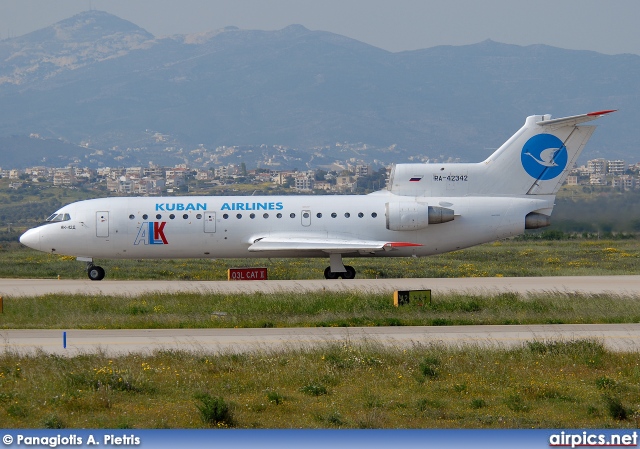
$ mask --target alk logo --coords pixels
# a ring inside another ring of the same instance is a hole
[[[567,166],[568,158],[567,150],[562,141],[556,136],[549,134],[539,134],[532,137],[524,144],[521,154],[521,161],[524,169],[531,177],[541,180],[550,180],[560,175]]]
[[[138,245],[141,243],[145,245],[166,245],[168,242],[164,233],[164,228],[167,222],[143,222],[140,228],[137,236],[134,242],[134,245]]]

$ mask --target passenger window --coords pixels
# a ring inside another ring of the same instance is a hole
[[[275,216],[279,219],[282,218],[282,214],[280,213],[279,213]]]
[[[132,214],[130,214],[129,217],[129,219],[133,220],[134,218],[135,220],[135,216]]]
[[[251,219],[254,219],[255,218],[255,214],[253,213],[251,213],[250,216]]]
[[[295,218],[296,214],[295,216],[295,213],[291,213],[290,216],[290,218]]]
[[[331,216],[332,218],[336,218],[337,217],[337,213],[333,212],[335,213],[331,213]]]
[[[229,217],[229,215],[225,213],[224,215],[223,213],[223,219],[228,219]]]
[[[263,218],[267,219],[268,217],[269,219],[269,215],[268,213],[264,213],[263,216]]]
[[[141,217],[145,220],[148,219],[148,215],[146,214],[145,214]]]
[[[172,220],[175,219],[175,215],[174,214],[170,214],[169,218]]]
[[[311,215],[307,212],[305,212],[304,214],[303,212],[303,217],[305,218],[309,218],[310,216]]]
[[[202,219],[202,214],[197,214],[196,217],[198,219]]]
[[[160,220],[162,217],[162,215],[161,214],[157,214],[156,217],[156,219]]]
[[[347,212],[344,214],[345,218],[350,218],[350,213]]]
[[[358,217],[361,218],[363,218],[364,215],[361,211],[359,214],[358,212]]]
[[[371,214],[372,218],[376,218],[377,217],[377,213],[374,212]]]
[[[237,213],[239,214],[236,215],[237,219],[241,219],[242,218],[242,214]]]
[[[188,214],[183,214],[183,219],[186,219],[184,220],[188,219]]]
[[[322,218],[322,213],[317,213],[317,218]]]

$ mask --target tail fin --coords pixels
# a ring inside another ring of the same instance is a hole
[[[493,193],[504,193],[542,195],[555,194],[567,177],[570,169],[578,158],[595,129],[595,126],[577,126],[578,124],[596,119],[614,111],[606,110],[580,115],[555,119],[551,119],[550,115],[528,116],[523,127],[495,152],[482,163],[486,168],[487,178],[492,186],[485,186]]]
[[[557,192],[595,129],[595,126],[577,126],[581,123],[593,120],[614,111],[607,110],[580,115],[555,119],[551,119],[550,115],[538,115],[528,117],[523,127],[482,163],[428,164],[398,164],[393,167],[389,179],[388,190],[397,195],[406,196],[431,196],[450,197],[471,195],[476,196],[515,195],[552,195]]]

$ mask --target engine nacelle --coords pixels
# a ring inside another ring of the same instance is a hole
[[[525,229],[536,229],[549,226],[550,224],[550,216],[546,215],[535,212],[530,212],[532,213],[527,214],[525,218]]]
[[[454,220],[454,210],[436,206],[429,206],[425,203],[411,202],[396,202],[386,203],[386,225],[387,229],[397,231],[410,231],[424,229],[430,224],[436,224],[448,222]]]

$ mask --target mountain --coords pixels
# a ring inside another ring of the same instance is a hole
[[[190,150],[198,147],[280,145],[316,153],[320,150],[330,159],[338,142],[364,142],[370,148],[393,149],[393,158],[400,162],[412,156],[480,161],[507,139],[532,114],[549,113],[557,117],[604,109],[619,109],[594,136],[585,151],[586,156],[637,161],[635,124],[640,117],[640,55],[608,55],[536,45],[523,47],[488,41],[466,46],[442,46],[416,51],[393,53],[338,35],[293,25],[277,31],[242,30],[232,27],[206,33],[157,38],[135,25],[104,12],[88,11],[26,36],[0,41],[0,137],[36,133],[44,138],[59,139],[110,153],[111,148],[140,150],[139,159],[144,164],[151,158],[159,164],[170,153],[166,148]],[[2,154],[12,149],[0,148],[0,166],[6,165]],[[95,163],[110,163],[107,156]]]
[[[62,21],[47,28],[17,38],[0,41],[0,86],[10,84],[25,87],[50,79],[61,73],[110,59],[120,57],[135,49],[144,48],[144,44],[154,39],[153,35],[131,23],[104,12],[90,11]]]

